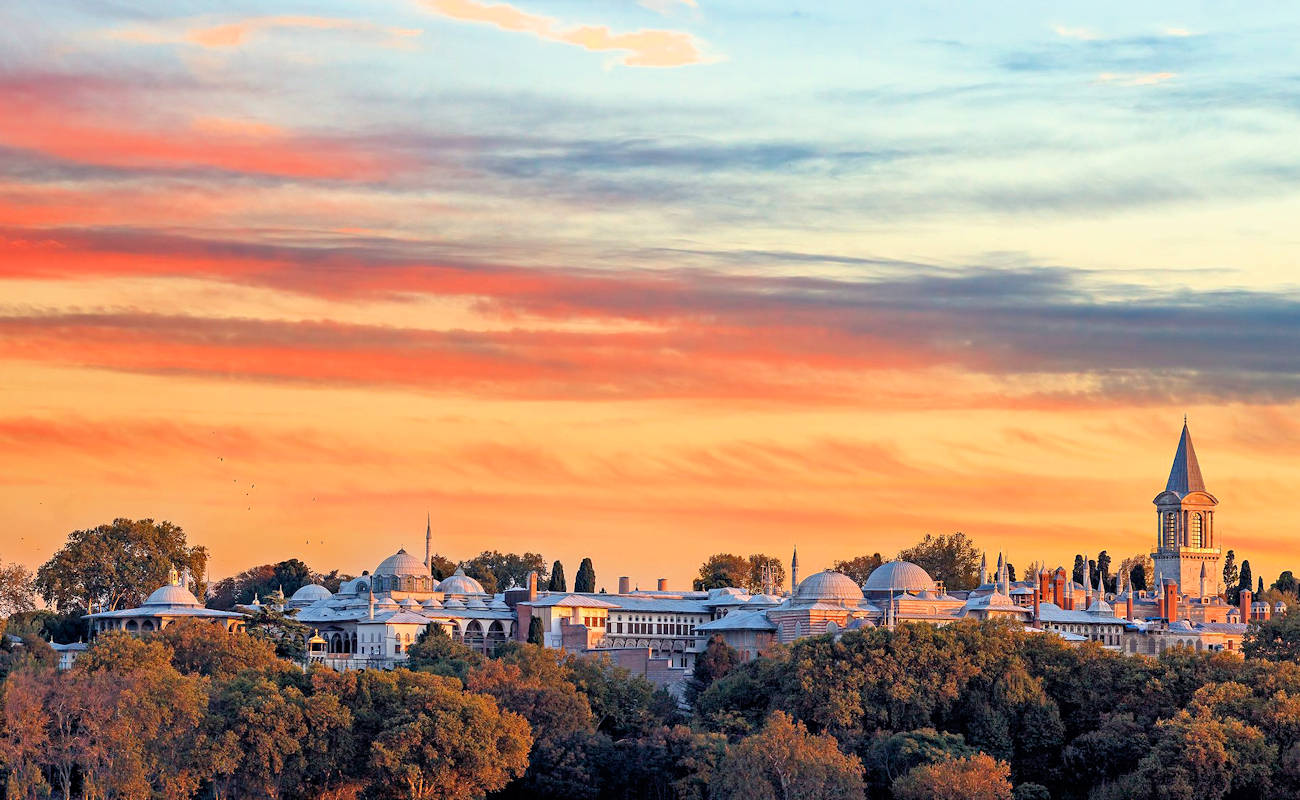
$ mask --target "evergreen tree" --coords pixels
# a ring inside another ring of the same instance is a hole
[[[567,592],[567,581],[562,563],[557,559],[553,565],[550,578],[546,587],[548,591],[563,592]]]
[[[1235,552],[1230,549],[1225,556],[1222,575],[1223,579],[1223,584],[1228,602],[1236,604],[1237,600],[1237,588],[1239,580],[1239,571],[1235,557]]]
[[[1072,572],[1072,578],[1075,583],[1082,584],[1084,577],[1084,571],[1086,568],[1086,563],[1082,555],[1076,554]]]
[[[1008,577],[1008,582],[1015,582],[1017,579],[1016,570],[1014,566],[1011,562],[1007,561],[1005,565]]]
[[[1272,584],[1272,588],[1286,594],[1296,595],[1300,585],[1291,570],[1286,570],[1281,573],[1276,581]]]
[[[544,641],[544,633],[542,623],[540,618],[535,616],[530,619],[528,630],[527,639],[528,644],[543,645]]]
[[[1264,583],[1261,575],[1258,579],[1257,588],[1255,594],[1258,597],[1264,595]]]
[[[574,591],[581,593],[590,593],[595,592],[595,587],[596,579],[593,565],[590,558],[584,558],[581,563],[575,580]]]
[[[1146,571],[1143,564],[1138,563],[1131,568],[1129,576],[1131,587],[1134,591],[1144,591],[1148,589],[1148,585],[1146,579]]]
[[[1099,584],[1103,589],[1108,591],[1107,583],[1110,577],[1111,559],[1107,551],[1103,550],[1098,554],[1097,561]]]
[[[1253,587],[1253,577],[1249,560],[1245,559],[1241,564],[1236,595],[1234,599],[1234,603],[1239,602],[1239,598],[1241,590],[1251,591]]]

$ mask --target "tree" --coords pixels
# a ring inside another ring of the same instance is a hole
[[[864,760],[872,783],[886,788],[896,780],[918,766],[973,755],[979,751],[966,744],[964,737],[960,734],[936,731],[933,727],[890,734],[881,731],[871,740]]]
[[[298,609],[280,610],[271,606],[261,606],[258,612],[247,617],[245,621],[245,629],[248,635],[272,644],[278,657],[297,662],[303,662],[307,656],[306,645],[307,640],[311,635],[311,631],[307,626],[296,619]]]
[[[200,619],[187,619],[171,624],[151,636],[166,644],[171,654],[171,663],[180,672],[214,678],[229,677],[248,670],[275,675],[294,668],[276,655],[276,646],[265,638],[246,635]]]
[[[547,591],[562,592],[567,592],[567,583],[563,565],[558,559],[552,565],[550,577],[546,587]]]
[[[934,580],[943,582],[947,589],[974,589],[978,579],[978,569],[980,554],[973,541],[962,532],[955,532],[948,535],[933,536],[927,533],[923,540],[911,548],[899,552],[898,558],[921,566]]]
[[[465,683],[471,670],[482,663],[484,659],[482,655],[473,649],[459,642],[453,641],[442,626],[431,622],[408,649],[407,666],[413,670],[453,677]]]
[[[685,691],[687,702],[693,705],[697,698],[717,680],[725,676],[741,663],[740,654],[728,645],[720,634],[714,634],[709,640],[704,651],[696,659],[692,674],[687,683]]]
[[[1148,589],[1147,574],[1146,567],[1142,564],[1136,564],[1131,567],[1129,574],[1129,580],[1131,588],[1135,591],[1144,591]]]
[[[6,563],[0,558],[0,618],[6,618],[16,613],[35,610],[33,599],[35,588],[32,573],[24,566],[16,562]]]
[[[758,593],[764,591],[763,570],[765,563],[770,568],[774,592],[780,593],[783,589],[786,575],[784,567],[779,559],[763,554],[754,554],[749,556],[749,572],[744,587],[751,593]]]
[[[1110,576],[1111,558],[1107,551],[1102,550],[1096,559],[1098,580],[1095,584],[1107,592]]]
[[[784,712],[778,711],[772,714],[761,732],[747,737],[729,751],[714,776],[711,796],[723,800],[860,800],[864,793],[863,766],[856,757],[840,752],[834,737],[811,734],[802,722],[796,722]]]
[[[38,569],[34,583],[43,599],[57,609],[85,608],[88,601],[93,602],[97,610],[136,607],[152,592],[167,582],[172,569],[191,575],[191,588],[197,596],[203,596],[205,589],[202,583],[208,556],[205,547],[187,547],[184,530],[170,522],[119,518],[109,524],[70,533],[66,544]]]
[[[1071,575],[1073,581],[1077,584],[1083,584],[1087,562],[1081,554],[1076,554]]]
[[[742,556],[728,553],[719,553],[711,556],[701,565],[697,577],[693,582],[694,590],[705,591],[718,588],[742,587],[747,584],[750,574],[750,562]]]
[[[457,564],[453,561],[437,553],[431,555],[430,560],[431,562],[430,567],[432,576],[439,581],[453,574],[457,568]]]
[[[1009,561],[1005,561],[1005,567],[1009,582],[1013,582],[1017,580],[1017,576],[1015,566]]]
[[[1253,577],[1249,560],[1243,560],[1241,564],[1239,578],[1235,595],[1237,599],[1233,602],[1239,602],[1239,598],[1241,591],[1253,591],[1254,586]]]
[[[920,766],[893,783],[892,789],[895,800],[1013,800],[1009,766],[984,753]]]
[[[1286,570],[1279,574],[1278,579],[1272,584],[1271,588],[1281,593],[1292,595],[1296,595],[1300,585],[1291,570]]]
[[[372,743],[370,762],[380,777],[380,785],[401,786],[406,800],[471,800],[500,789],[525,771],[532,742],[528,724],[517,714],[501,710],[491,698],[462,691],[450,679],[428,676],[429,680],[441,682],[425,686],[415,707],[387,726]]]
[[[596,591],[596,576],[594,571],[594,567],[590,558],[583,558],[576,576],[574,584],[574,591],[580,593],[592,593]]]
[[[1255,591],[1255,597],[1263,596],[1264,592],[1264,586],[1263,577],[1259,576],[1257,583],[1257,587]]]
[[[832,566],[832,570],[843,573],[851,578],[859,585],[864,584],[871,573],[883,563],[881,553],[874,553],[868,556],[864,555],[845,561],[835,561]]]
[[[529,572],[536,572],[539,582],[544,582],[548,575],[543,558],[540,554],[527,552],[521,555],[514,553],[503,553],[494,550],[486,551],[462,564],[466,574],[478,580],[489,594],[504,590],[512,586],[525,586]]]
[[[544,629],[540,617],[534,616],[530,618],[526,640],[529,644],[544,645]]]
[[[1222,575],[1227,601],[1231,604],[1238,603],[1237,592],[1237,587],[1239,583],[1239,573],[1234,550],[1229,549],[1224,558]]]

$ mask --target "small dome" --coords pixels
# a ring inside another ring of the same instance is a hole
[[[761,607],[767,607],[779,605],[784,600],[774,595],[766,594],[758,594],[753,596],[746,602],[746,606]]]
[[[299,588],[290,598],[291,602],[300,603],[313,603],[320,600],[332,597],[332,595],[327,588],[318,584],[308,584]]]
[[[484,588],[478,581],[466,575],[462,569],[458,568],[453,575],[446,578],[440,583],[439,590],[448,595],[480,595],[485,594]]]
[[[481,596],[471,596],[466,604],[466,608],[478,610],[487,610],[488,607]]]
[[[438,600],[436,598],[430,597],[421,604],[424,609],[437,609],[442,608],[442,603]]]
[[[399,549],[399,551],[381,562],[374,571],[374,575],[399,576],[429,576],[429,571],[424,563],[403,549]]]
[[[192,593],[182,586],[168,584],[154,591],[144,602],[144,606],[178,606],[197,607],[201,605]]]
[[[843,573],[828,570],[813,574],[801,581],[795,593],[795,598],[799,600],[822,600],[841,601],[845,600],[860,601],[864,599],[862,591],[854,581]]]
[[[742,589],[734,587],[723,587],[709,590],[708,595],[708,600],[713,601],[721,601],[726,602],[732,600],[739,602],[744,602],[748,594]]]
[[[448,609],[463,609],[466,607],[463,601],[456,597],[451,597],[443,603],[443,608]]]
[[[915,593],[926,591],[933,592],[937,585],[924,569],[914,563],[903,561],[890,561],[873,570],[862,588],[868,592],[890,592],[900,590]]]

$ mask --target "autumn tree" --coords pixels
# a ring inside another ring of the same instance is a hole
[[[960,758],[944,760],[919,766],[894,782],[892,791],[895,800],[1013,800],[1009,765],[983,753]]]
[[[70,533],[66,544],[38,569],[34,583],[42,598],[56,609],[85,608],[88,600],[99,610],[137,607],[154,590],[167,583],[171,569],[187,573],[191,576],[190,588],[199,598],[205,594],[202,577],[205,573],[208,555],[205,547],[188,547],[183,529],[169,522],[119,518],[109,524]]]
[[[1254,622],[1248,627],[1242,642],[1242,654],[1249,659],[1258,659],[1276,662],[1286,661],[1293,662],[1300,660],[1300,613],[1293,612],[1279,615]]]
[[[951,534],[935,536],[927,533],[922,541],[913,546],[898,553],[898,559],[914,563],[923,568],[934,580],[943,582],[948,589],[974,589],[978,579],[978,569],[980,554],[973,541],[962,532],[955,532]]]
[[[574,583],[574,591],[580,593],[592,593],[596,592],[596,576],[591,558],[583,558],[580,564]]]
[[[457,568],[457,563],[444,556],[435,553],[431,555],[430,562],[431,560],[430,568],[432,576],[437,580],[441,580],[452,575]]]
[[[276,675],[294,667],[277,656],[275,644],[262,638],[250,636],[201,619],[179,620],[150,635],[166,645],[170,652],[172,665],[182,673],[196,674],[211,678],[229,677],[248,670]]]
[[[701,565],[697,577],[693,582],[693,588],[698,591],[705,591],[718,588],[741,587],[746,585],[750,576],[750,563],[745,557],[728,553],[719,553],[711,556]]]
[[[296,662],[302,662],[306,657],[306,643],[311,634],[311,629],[296,618],[299,608],[283,609],[267,605],[263,605],[245,619],[245,633],[252,637],[269,643],[275,648],[276,656]]]
[[[313,582],[316,577],[307,564],[296,558],[272,564],[265,564],[249,568],[232,577],[220,580],[213,586],[213,595],[207,604],[210,608],[229,610],[240,604],[249,604],[278,592],[288,597],[303,586]],[[337,590],[337,581],[333,590]]]
[[[6,618],[16,613],[35,610],[34,598],[35,586],[32,574],[25,566],[16,562],[7,563],[0,559],[0,618]]]
[[[882,788],[888,786],[918,766],[974,755],[978,750],[967,745],[962,734],[938,731],[932,727],[895,733],[877,732],[868,745],[864,761],[871,783]]]
[[[762,731],[746,738],[730,749],[714,776],[711,796],[724,800],[859,800],[864,794],[863,767],[857,757],[841,753],[834,738],[810,733],[803,723],[794,720],[784,712],[778,711],[771,715]]]
[[[864,584],[871,573],[883,563],[880,552],[869,555],[862,555],[849,560],[835,561],[832,566],[832,570],[846,574],[859,585]]]
[[[567,592],[567,582],[563,565],[558,559],[552,565],[549,581],[546,586],[547,591],[562,592]]]
[[[441,625],[430,622],[408,649],[406,664],[410,669],[455,678],[464,683],[472,669],[484,662],[484,657],[474,649],[452,639]]]

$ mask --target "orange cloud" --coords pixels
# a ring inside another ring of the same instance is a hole
[[[488,24],[505,31],[531,34],[545,40],[573,45],[595,52],[623,51],[622,64],[635,67],[674,67],[705,63],[715,60],[704,55],[697,40],[689,33],[666,30],[644,30],[628,33],[614,33],[607,26],[583,25],[570,28],[560,28],[556,20],[526,12],[504,3],[491,5],[468,0],[424,0],[424,5],[442,16],[461,21]]]

